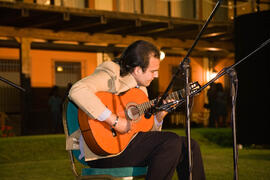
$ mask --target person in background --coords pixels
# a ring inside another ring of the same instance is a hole
[[[216,119],[217,119],[216,114],[216,100],[215,102],[216,96],[216,91],[217,93],[216,87],[216,83],[212,83],[211,85],[210,83],[210,87],[207,92],[208,103],[203,106],[207,109],[209,109],[209,116],[208,121],[209,119],[208,127],[215,127]]]
[[[216,100],[215,98],[216,104],[216,127],[224,127],[226,126],[227,110],[227,97],[223,87],[221,83],[217,83],[216,88]]]
[[[52,129],[53,133],[58,133],[63,131],[62,124],[62,99],[59,95],[59,90],[57,86],[53,86],[49,95],[48,104],[49,108],[50,116],[52,120]]]

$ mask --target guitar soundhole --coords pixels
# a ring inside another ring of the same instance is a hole
[[[127,106],[126,110],[126,114],[128,118],[129,119],[133,121],[134,121],[138,120],[140,116],[140,112],[137,106],[133,104],[131,104]]]

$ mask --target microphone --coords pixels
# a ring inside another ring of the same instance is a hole
[[[146,113],[145,111],[144,117],[147,119],[149,119],[152,115],[153,114],[157,111],[157,108],[153,106],[152,105],[150,109],[149,107],[149,109]]]
[[[145,118],[148,119],[152,116],[152,113],[149,111],[147,111],[144,115]]]
[[[164,104],[157,108],[159,111],[166,111],[171,108],[171,106],[179,103],[181,101],[178,100],[177,100]]]
[[[153,115],[151,114],[153,114],[158,111],[168,111],[171,107],[171,106],[179,103],[180,101],[181,100],[177,100],[161,105],[160,107],[156,107],[152,106],[144,115],[145,118],[148,119]]]
[[[157,99],[155,99],[154,104],[155,105],[151,105],[151,107],[144,113],[144,117],[147,119],[149,119],[152,115],[153,114],[157,111],[156,105],[157,103]]]

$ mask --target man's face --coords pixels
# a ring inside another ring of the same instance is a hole
[[[143,71],[141,67],[137,66],[132,73],[133,76],[136,80],[139,86],[145,86],[145,87],[149,86],[153,79],[158,77],[158,72],[160,63],[160,59],[156,58],[151,55],[150,54],[149,64],[147,68],[143,73]]]

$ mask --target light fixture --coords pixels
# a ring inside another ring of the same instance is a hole
[[[206,49],[209,51],[220,51],[221,49],[220,48],[210,47]]]
[[[58,72],[62,72],[63,71],[63,67],[61,66],[57,66],[57,70]]]
[[[215,76],[216,78],[217,72],[215,70],[214,71],[210,73],[210,80],[214,78]]]
[[[160,60],[162,61],[165,57],[165,53],[162,51],[160,51]]]
[[[216,75],[219,73],[217,71],[213,70],[214,71],[208,70],[206,72],[206,80],[209,81],[216,77]]]

